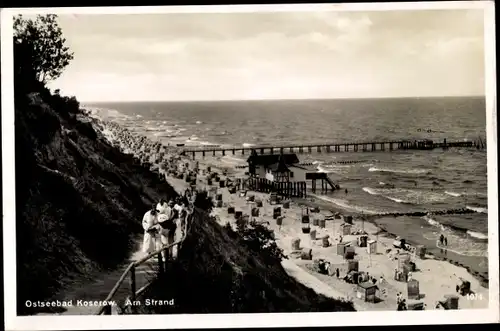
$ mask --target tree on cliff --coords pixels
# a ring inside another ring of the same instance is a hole
[[[73,58],[73,54],[65,44],[66,40],[63,36],[62,31],[57,22],[57,15],[53,14],[43,15],[39,15],[34,19],[26,19],[20,15],[14,18],[14,61],[16,78],[20,78],[23,83],[36,81],[44,85],[49,81],[57,78],[62,74],[63,70],[70,62]]]

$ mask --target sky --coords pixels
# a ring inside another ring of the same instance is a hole
[[[482,9],[450,10],[372,11],[263,12],[243,13],[204,13],[73,15],[59,15],[59,22],[68,45],[74,53],[74,59],[59,79],[50,83],[50,87],[60,89],[62,94],[75,96],[83,102],[124,101],[233,100],[266,99],[352,98],[451,96],[485,95],[484,13]]]

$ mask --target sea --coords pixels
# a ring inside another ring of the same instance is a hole
[[[116,122],[135,132],[166,144],[184,144],[188,146],[255,146],[300,143],[340,143],[347,142],[430,139],[434,141],[458,141],[486,139],[486,114],[484,97],[448,97],[436,98],[289,100],[231,101],[88,103],[81,106],[99,110],[99,117]],[[483,265],[482,270],[487,270],[488,225],[487,180],[487,154],[485,149],[452,148],[447,150],[365,152],[307,153],[298,155],[301,162],[313,163],[318,171],[326,172],[343,190],[315,195],[324,202],[348,211],[370,214],[468,208],[478,212],[472,214],[382,219],[383,227],[433,246],[441,233],[448,237],[448,251]],[[230,155],[221,158],[229,165],[244,165],[248,155]],[[355,161],[349,165],[338,161]]]

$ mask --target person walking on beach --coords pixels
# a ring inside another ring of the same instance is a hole
[[[153,204],[151,210],[147,211],[144,216],[142,221],[142,225],[145,232],[144,233],[143,245],[142,249],[143,253],[148,254],[153,252],[160,247],[158,220],[157,215],[157,210]]]
[[[335,273],[336,273],[336,277],[339,278],[340,274],[339,268],[336,268]]]
[[[444,244],[446,247],[448,243],[447,238],[448,237],[444,237]]]
[[[401,297],[401,298],[398,304],[397,311],[402,311],[407,310],[406,304],[406,300]]]
[[[439,238],[440,244],[443,245],[444,240],[444,236],[442,233]]]
[[[348,192],[347,187],[345,190],[345,193],[347,196]]]

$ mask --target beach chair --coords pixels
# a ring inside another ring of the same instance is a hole
[[[272,204],[277,204],[279,203],[279,199],[276,193],[270,193],[269,198],[269,202],[272,206]]]
[[[311,230],[310,225],[309,223],[305,223],[307,224],[302,224],[302,233],[307,234],[309,234]]]
[[[301,206],[301,220],[303,224],[309,224],[310,220],[309,215],[309,211],[308,207],[305,207]]]

